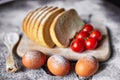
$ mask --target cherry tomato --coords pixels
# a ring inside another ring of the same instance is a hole
[[[102,39],[102,35],[100,31],[98,30],[93,30],[90,35],[90,37],[94,38],[99,41]]]
[[[85,46],[82,40],[81,41],[77,39],[76,39],[72,42],[71,47],[71,49],[76,52],[80,52],[84,51],[85,47]]]
[[[89,33],[82,31],[76,36],[76,39],[84,39],[88,37],[89,35]]]
[[[88,50],[92,50],[96,48],[98,43],[96,39],[89,37],[89,38],[85,40],[86,47]]]
[[[84,29],[83,27],[82,31],[90,33],[93,29],[93,26],[89,24],[85,24]]]

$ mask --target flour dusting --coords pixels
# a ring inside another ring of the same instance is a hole
[[[58,67],[60,65],[64,67],[66,65],[67,61],[64,57],[58,55],[54,55],[51,57],[49,58],[52,59],[54,64],[53,63],[54,67]]]
[[[87,57],[82,57],[89,61],[94,62],[96,61],[96,58],[92,56],[85,56]]]

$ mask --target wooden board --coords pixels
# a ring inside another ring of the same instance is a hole
[[[101,42],[100,42],[98,47],[94,50],[87,50],[81,53],[78,53],[74,52],[69,48],[59,48],[57,47],[53,48],[49,48],[43,47],[39,45],[38,45],[29,39],[25,36],[23,35],[19,44],[17,50],[18,55],[21,57],[27,52],[25,51],[32,50],[37,50],[41,51],[47,55],[50,55],[48,56],[56,54],[66,57],[67,59],[75,61],[79,59],[84,56],[90,56],[90,55],[95,57],[100,61],[104,61],[108,59],[110,55],[110,49],[109,38],[107,28],[99,24],[91,24],[95,27],[94,28],[98,29],[102,32],[103,36],[103,38]]]

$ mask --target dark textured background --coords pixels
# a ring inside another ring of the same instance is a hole
[[[119,7],[120,7],[120,0],[105,0],[109,2],[110,2],[115,5]]]
[[[25,17],[28,12],[44,5],[50,5],[54,6],[63,7],[66,9],[68,9],[72,8],[76,9],[79,14],[83,20],[84,20],[87,22],[93,23],[97,22],[102,24],[106,27],[108,28],[110,36],[111,46],[112,51],[111,58],[107,61],[103,63],[100,64],[100,68],[98,72],[94,75],[88,78],[85,78],[85,80],[120,80],[120,8],[115,5],[115,3],[113,4],[107,0],[49,0],[29,1],[19,0],[18,2],[17,0],[12,2],[0,5],[0,37],[2,37],[2,34],[8,32],[15,31],[21,33],[21,26],[23,18]],[[78,77],[74,71],[74,64],[76,63],[72,63],[72,67],[71,73],[63,77],[55,76],[51,75],[47,70],[46,66],[42,67],[41,69],[35,70],[30,70],[23,67],[20,68],[22,68],[21,70],[16,73],[7,73],[5,70],[5,58],[7,54],[7,49],[1,40],[0,41],[0,79],[3,80],[84,80],[84,78],[81,78],[79,75]],[[21,61],[21,60],[19,57],[19,62],[21,67]]]

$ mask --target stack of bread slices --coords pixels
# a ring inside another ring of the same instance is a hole
[[[41,7],[33,11],[29,12],[27,16],[24,18],[22,27],[23,31],[27,36],[29,38],[40,45],[45,47],[49,47],[51,48],[55,46],[56,45],[58,47],[68,47],[70,44],[71,39],[74,38],[75,34],[81,30],[84,24],[82,20],[80,18],[76,11],[73,9],[65,10],[64,8],[60,8],[51,6],[50,7],[46,6],[42,7]]]

